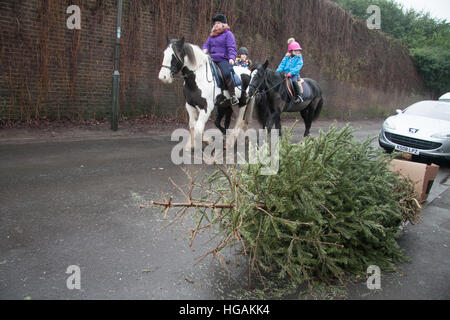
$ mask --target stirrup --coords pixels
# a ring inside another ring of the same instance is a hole
[[[304,101],[301,96],[297,96],[295,97],[293,102],[295,103],[304,102]]]

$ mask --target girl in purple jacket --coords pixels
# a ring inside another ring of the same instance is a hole
[[[227,88],[230,94],[232,105],[238,104],[239,102],[235,94],[235,89],[231,74],[237,51],[235,37],[231,31],[224,14],[219,14],[212,18],[213,26],[210,35],[202,48],[205,53],[209,53],[213,61],[217,64],[224,74]]]

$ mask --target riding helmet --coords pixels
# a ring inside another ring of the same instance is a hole
[[[246,47],[242,47],[238,50],[237,54],[239,55],[243,55],[242,54],[248,55],[248,49]]]
[[[295,41],[293,42],[291,42],[288,47],[288,51],[290,52],[294,50],[302,50],[302,49],[299,43]]]
[[[217,21],[219,21],[225,24],[229,23],[227,21],[227,20],[226,16],[223,14],[218,14],[212,18],[212,22],[213,24]]]

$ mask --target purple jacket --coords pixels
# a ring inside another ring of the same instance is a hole
[[[214,62],[227,61],[230,59],[235,59],[237,53],[235,37],[231,31],[228,29],[218,36],[214,37],[209,36],[205,43],[202,47],[202,49],[207,49],[211,57]]]

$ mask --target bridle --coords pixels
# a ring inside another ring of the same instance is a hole
[[[183,74],[181,75],[183,78],[187,78],[188,74],[192,73],[194,71],[187,69],[187,67],[183,64],[185,63],[181,60],[172,47],[173,52],[172,56],[175,57],[177,63],[174,67],[165,65],[163,63],[162,68],[166,68],[170,70],[170,73],[173,79],[180,71],[183,71]],[[206,64],[206,78],[209,83],[210,83],[214,80],[208,80],[208,64]],[[182,70],[185,69],[187,70]]]
[[[171,57],[175,57],[177,63],[173,66],[168,66],[163,64],[162,67],[170,70],[171,77],[175,79],[175,75],[179,73],[180,71],[182,72],[181,77],[182,77],[186,80],[191,75],[195,72],[194,71],[187,68],[184,63],[176,53],[176,52],[172,46],[173,53]],[[208,57],[208,63],[206,63],[205,74],[206,72],[206,81],[209,83],[214,82],[212,70],[210,63],[212,63],[211,59],[212,58]],[[208,65],[211,72],[211,76],[212,76],[211,80],[208,79]],[[216,87],[215,85],[214,87],[213,96],[216,97],[215,93]],[[214,105],[216,101],[214,99]]]
[[[169,69],[171,74],[172,78],[182,70],[184,66],[184,62],[180,59],[173,48],[172,46],[173,53],[172,56],[175,57],[176,61],[176,65],[174,67],[172,66],[162,65],[162,68],[166,68]]]
[[[254,89],[254,94],[250,97],[248,98],[250,99],[257,95],[266,93],[277,87],[279,85],[284,81],[285,81],[285,78],[284,78],[273,86],[269,88],[264,90],[260,90],[260,88],[264,82],[267,88],[269,86],[267,80],[267,73],[268,72],[264,71],[264,75],[263,79],[259,85],[255,87],[255,86],[250,83],[249,87],[255,88]]]
[[[254,91],[253,95],[248,98],[251,99],[255,96],[264,92],[259,90],[262,85],[262,84],[266,82],[266,72],[264,72],[264,76],[263,79],[258,86],[254,86],[251,82],[249,85],[249,88],[253,88],[254,90]]]

